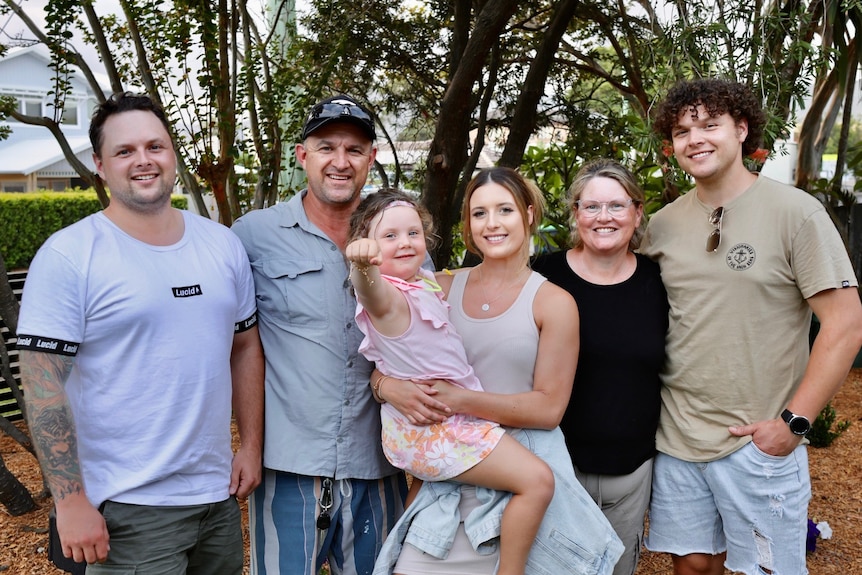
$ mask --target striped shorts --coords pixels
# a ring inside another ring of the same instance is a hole
[[[249,514],[251,575],[317,575],[322,565],[328,560],[331,575],[365,575],[371,573],[384,539],[402,512],[407,489],[404,474],[400,473],[377,480],[344,479],[331,482],[332,506],[329,510],[330,520],[328,529],[318,529],[318,519],[321,513],[320,502],[324,478],[299,475],[264,468],[263,480],[249,498]]]

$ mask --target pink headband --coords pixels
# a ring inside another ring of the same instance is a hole
[[[394,200],[385,206],[382,211],[392,208],[397,207],[408,207],[416,209],[415,205],[409,202],[402,200]]]
[[[418,211],[417,207],[416,205],[404,200],[394,200],[382,208],[374,217],[370,219],[366,225],[367,235],[366,237],[370,237],[372,234],[370,227],[373,222],[379,218],[381,219],[384,212],[389,209],[396,207],[408,207]]]

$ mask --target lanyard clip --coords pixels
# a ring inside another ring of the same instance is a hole
[[[317,519],[316,526],[319,530],[325,530],[329,528],[331,524],[331,516],[329,512],[333,504],[332,487],[332,479],[328,478],[324,478],[322,481],[321,495],[318,501],[321,511]]]

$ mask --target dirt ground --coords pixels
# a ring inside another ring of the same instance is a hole
[[[808,555],[808,569],[812,575],[834,575],[850,573],[862,573],[862,448],[862,369],[854,369],[833,401],[839,420],[851,420],[852,426],[828,448],[809,449],[809,455],[813,494],[809,515],[815,522],[826,521],[834,531],[830,540],[818,539],[816,552]],[[0,573],[18,575],[50,575],[63,573],[47,561],[47,515],[51,500],[42,498],[38,501],[40,509],[20,517],[12,517],[0,510]],[[0,433],[0,452],[6,465],[26,486],[35,495],[42,491],[41,475],[34,459],[5,434]],[[636,575],[671,574],[670,562],[666,556],[654,554],[645,551]]]

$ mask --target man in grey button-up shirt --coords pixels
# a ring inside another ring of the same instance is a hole
[[[370,573],[380,545],[401,511],[406,487],[404,476],[387,462],[381,450],[379,409],[367,385],[373,366],[357,351],[362,335],[354,323],[356,302],[349,289],[347,264],[343,256],[350,216],[360,200],[360,192],[376,156],[374,121],[370,113],[351,97],[340,95],[315,104],[308,116],[295,156],[307,172],[308,188],[287,202],[242,216],[233,227],[248,252],[254,275],[261,337],[266,357],[266,409],[263,481],[249,502],[252,573],[316,575],[323,561],[328,559],[332,574]]]

